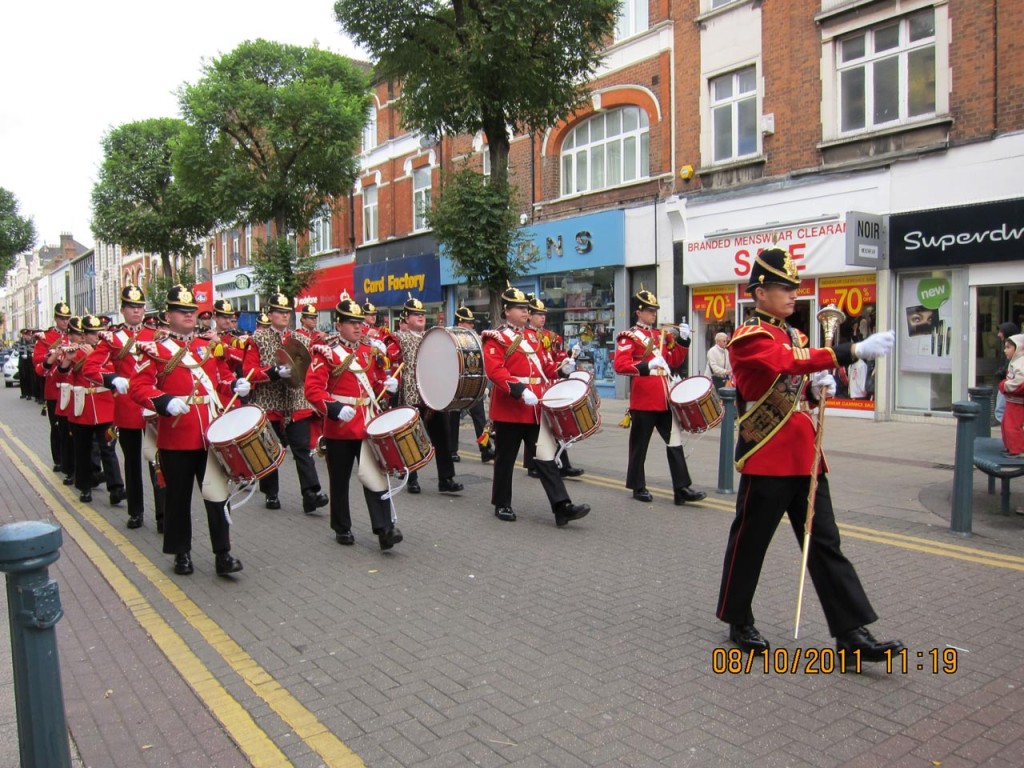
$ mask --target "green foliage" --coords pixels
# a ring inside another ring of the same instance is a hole
[[[215,223],[216,218],[203,195],[197,195],[184,188],[174,177],[172,163],[174,148],[185,127],[182,120],[162,118],[125,124],[111,130],[102,141],[104,159],[92,195],[93,218],[92,229],[96,238],[107,243],[118,244],[127,249],[161,254],[163,274],[169,279],[172,273],[171,254],[193,256],[199,251],[199,241]]]
[[[260,295],[268,296],[279,291],[293,299],[312,283],[317,267],[317,258],[308,253],[308,245],[304,244],[298,250],[293,239],[283,235],[260,243],[258,252],[252,263],[253,280]]]
[[[362,71],[348,58],[326,51],[259,40],[244,42],[233,51],[206,64],[202,80],[178,90],[181,109],[189,126],[177,148],[175,170],[182,182],[211,201],[224,221],[251,223],[274,221],[278,232],[306,232],[312,217],[324,202],[349,192],[357,176],[359,143],[370,105],[368,82]]]
[[[6,274],[14,265],[15,258],[20,254],[33,248],[35,244],[37,235],[32,219],[19,216],[19,204],[15,195],[4,188],[0,188],[0,275]]]
[[[506,287],[506,281],[512,281],[527,273],[528,265],[515,256],[522,237],[519,231],[517,216],[511,203],[516,191],[507,184],[490,183],[475,170],[463,167],[447,175],[442,186],[442,193],[435,201],[427,220],[440,242],[444,243],[447,255],[451,258],[454,272],[471,284],[484,285],[499,292]]]
[[[142,288],[147,300],[147,307],[151,309],[162,310],[166,308],[166,298],[170,289],[179,283],[191,291],[196,281],[196,277],[190,262],[179,269],[175,277],[168,274],[153,274],[143,282]]]

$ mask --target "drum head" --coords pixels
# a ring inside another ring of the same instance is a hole
[[[229,442],[233,439],[245,434],[258,425],[264,414],[262,409],[253,405],[245,405],[224,413],[213,421],[207,431],[207,436],[210,442],[215,443]]]
[[[688,403],[697,401],[713,389],[713,384],[711,380],[702,376],[698,376],[686,379],[674,385],[670,392],[670,400],[675,403]]]
[[[416,355],[416,382],[423,403],[433,410],[444,411],[456,396],[461,377],[460,351],[456,341],[446,328],[438,326],[427,331],[423,336]]]
[[[591,372],[583,370],[576,370],[571,373],[568,378],[583,381],[589,386],[593,380],[594,376]]]
[[[412,423],[418,416],[418,410],[408,406],[402,406],[382,413],[372,420],[367,426],[367,433],[370,437],[388,435]]]
[[[550,408],[560,408],[570,405],[586,398],[589,391],[589,385],[583,381],[572,377],[555,383],[545,392],[542,398],[542,404]]]

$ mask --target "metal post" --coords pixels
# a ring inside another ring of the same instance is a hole
[[[735,439],[734,434],[736,389],[732,387],[723,387],[717,390],[724,407],[723,419],[720,426],[719,464],[718,471],[718,493],[734,494],[734,461]]]
[[[982,410],[977,402],[959,401],[952,404],[952,412],[957,420],[955,450],[954,478],[952,496],[951,530],[956,533],[971,535],[973,492],[973,478],[974,472],[973,455],[976,421]]]
[[[982,437],[986,438],[991,437],[991,422],[992,406],[993,388],[988,386],[968,387],[969,401],[979,404],[981,417],[977,419],[975,427],[975,437]]]
[[[60,528],[45,521],[25,521],[0,526],[0,570],[7,572],[7,590],[21,768],[70,768],[71,760],[56,640],[55,625],[63,615],[57,583],[48,577],[48,567],[58,559],[63,536]]]

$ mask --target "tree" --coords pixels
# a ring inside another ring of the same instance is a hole
[[[171,255],[193,257],[199,250],[200,239],[205,236],[216,221],[216,215],[204,197],[191,192],[177,181],[173,172],[173,151],[186,125],[183,121],[169,117],[124,124],[111,130],[102,141],[104,159],[92,195],[93,218],[92,225],[93,234],[99,240],[120,245],[126,249],[160,253],[163,276],[169,280],[172,274]]]
[[[285,246],[288,234],[305,234],[313,217],[323,205],[350,192],[357,175],[359,142],[370,108],[369,84],[363,71],[348,58],[323,50],[258,40],[242,43],[233,52],[214,59],[204,67],[204,76],[195,85],[184,85],[179,91],[180,104],[189,128],[177,152],[177,173],[187,185],[208,195],[218,209],[235,222],[250,223],[274,222],[277,242],[265,242],[260,259],[277,259],[270,272],[297,278],[295,250]],[[264,294],[276,290],[276,286],[256,282]]]
[[[375,62],[375,76],[402,83],[400,107],[405,125],[428,135],[484,133],[487,140],[494,192],[485,197],[496,208],[511,206],[515,190],[508,182],[509,127],[526,132],[542,131],[580,106],[587,94],[587,85],[600,61],[601,49],[613,30],[619,0],[575,0],[566,3],[547,0],[336,0],[334,13],[345,31],[368,50]],[[496,210],[485,217],[490,228],[477,238],[484,249],[462,250],[474,238],[442,239],[458,272],[478,275],[491,290],[503,290],[506,281],[520,275],[524,265],[500,249],[511,240],[515,220]],[[483,198],[459,187],[467,178],[456,173],[440,194],[452,193],[472,206],[461,219],[475,224]]]
[[[35,244],[37,236],[33,220],[19,215],[19,204],[15,195],[0,186],[0,275],[6,274],[14,265],[15,260],[18,255],[33,248]]]

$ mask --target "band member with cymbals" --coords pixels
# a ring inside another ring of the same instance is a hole
[[[501,296],[505,318],[504,325],[482,333],[485,372],[492,385],[490,412],[496,435],[496,452],[491,499],[496,517],[504,522],[518,519],[512,507],[512,480],[520,445],[524,442],[534,445],[534,461],[558,527],[586,516],[590,510],[589,504],[573,505],[555,462],[556,443],[540,412],[540,400],[549,381],[573,371],[576,363],[570,358],[558,366],[542,348],[535,348],[535,337],[528,332],[529,300],[521,290],[510,286]]]
[[[102,324],[99,317],[89,314],[80,318],[83,340],[71,358],[72,409],[69,419],[75,456],[76,486],[80,492],[80,502],[92,502],[94,446],[98,453],[111,505],[115,505],[127,497],[114,446],[116,438],[112,431],[114,416],[114,399],[111,390],[102,385],[102,375],[113,374],[113,365],[107,360],[99,369],[100,386],[90,379],[85,368],[88,359],[98,345]]]
[[[422,403],[416,384],[417,372],[417,352],[426,327],[426,311],[421,301],[409,295],[402,312],[409,330],[401,330],[394,335],[398,338],[399,350],[392,353],[391,361],[393,365],[404,365],[400,374],[400,404],[418,408],[430,440],[435,449],[435,459],[438,475],[438,490],[442,493],[457,493],[463,491],[463,484],[456,481],[449,432],[449,420],[445,414],[434,411]],[[411,494],[421,493],[417,472],[411,472],[407,488]]]
[[[192,533],[191,503],[194,483],[198,482],[204,501],[217,576],[226,576],[242,570],[242,563],[231,555],[229,528],[230,522],[226,507],[229,489],[226,475],[209,447],[207,435],[210,424],[235,394],[243,397],[250,392],[250,383],[243,378],[235,378],[224,360],[211,354],[208,340],[194,337],[197,308],[192,292],[180,284],[169,289],[166,305],[167,336],[157,342],[144,342],[139,345],[145,355],[129,385],[129,394],[138,405],[159,414],[157,444],[167,488],[167,502],[164,525],[163,552],[174,555],[174,574],[187,575],[194,571],[191,555]]]
[[[61,431],[58,425],[56,412],[59,392],[53,373],[60,345],[67,343],[68,325],[71,318],[71,308],[62,300],[55,305],[53,315],[54,325],[45,331],[35,333],[36,341],[32,356],[32,364],[36,373],[44,382],[44,396],[50,428],[50,447],[54,470],[60,469],[66,472],[68,468],[63,466],[61,448]]]
[[[648,447],[655,429],[665,443],[675,503],[679,505],[704,499],[706,494],[691,488],[691,480],[682,446],[682,435],[669,410],[668,399],[670,369],[681,367],[687,357],[691,331],[686,323],[679,325],[680,337],[656,327],[659,304],[654,294],[642,288],[632,299],[637,323],[617,336],[614,363],[614,372],[631,378],[629,418],[629,451],[626,487],[633,490],[633,499],[649,503],[654,498],[646,486],[645,465]]]
[[[135,346],[138,342],[153,341],[153,331],[143,326],[146,302],[143,291],[135,286],[125,286],[121,291],[121,312],[125,323],[118,328],[101,333],[99,343],[86,361],[84,371],[86,379],[94,385],[102,385],[113,392],[114,420],[124,461],[124,474],[128,516],[127,527],[133,530],[143,525],[144,507],[142,469],[145,422],[141,407],[128,396],[128,388],[142,354]],[[154,469],[151,464],[149,468],[158,518],[158,529],[162,524],[164,490],[158,487]]]
[[[559,365],[570,356],[564,349],[564,342],[561,336],[545,327],[547,316],[547,308],[543,301],[531,293],[527,295],[530,302],[529,306],[530,310],[528,331],[536,337],[536,343],[547,352],[553,361]],[[559,458],[560,463],[559,472],[564,477],[578,477],[584,474],[585,470],[571,465],[568,450],[563,450]],[[524,465],[531,477],[539,477],[539,473],[533,465],[533,455],[531,446],[527,443],[524,450]]]
[[[493,460],[495,455],[494,445],[490,440],[483,437],[487,427],[487,422],[485,410],[486,395],[467,410],[472,420],[481,456],[481,463],[487,463]],[[475,330],[476,318],[472,310],[465,306],[460,306],[455,313],[456,327]],[[453,460],[457,460],[458,439],[461,416],[461,411],[454,411],[449,414],[451,443],[453,450]]]
[[[727,542],[716,617],[730,625],[729,638],[746,652],[767,652],[771,646],[754,625],[752,604],[765,554],[784,512],[799,540],[803,538],[817,445],[815,423],[806,407],[807,389],[815,401],[835,395],[836,383],[830,371],[859,359],[873,360],[891,352],[896,340],[891,331],[872,334],[861,342],[811,349],[806,336],[785,321],[794,311],[801,277],[788,251],[773,247],[756,256],[747,289],[755,303],[755,313],[735,331],[729,345],[739,413],[736,464],[741,474],[734,519]],[[828,487],[826,463],[821,459],[808,552],[808,568],[838,650],[858,654],[861,661],[884,661],[904,648],[900,640],[877,641],[864,626],[878,620],[853,566],[843,554]]]
[[[360,305],[352,298],[343,298],[336,307],[334,315],[337,335],[311,347],[313,357],[305,382],[305,397],[324,418],[324,434],[329,477],[331,527],[339,544],[354,545],[349,498],[349,487],[354,461],[359,463],[358,478],[363,487],[373,532],[377,535],[381,550],[388,550],[404,539],[392,516],[390,499],[382,498],[388,491],[387,481],[366,441],[367,425],[379,412],[378,399],[384,391],[397,392],[399,383],[373,363],[372,347],[363,342],[364,318]]]

